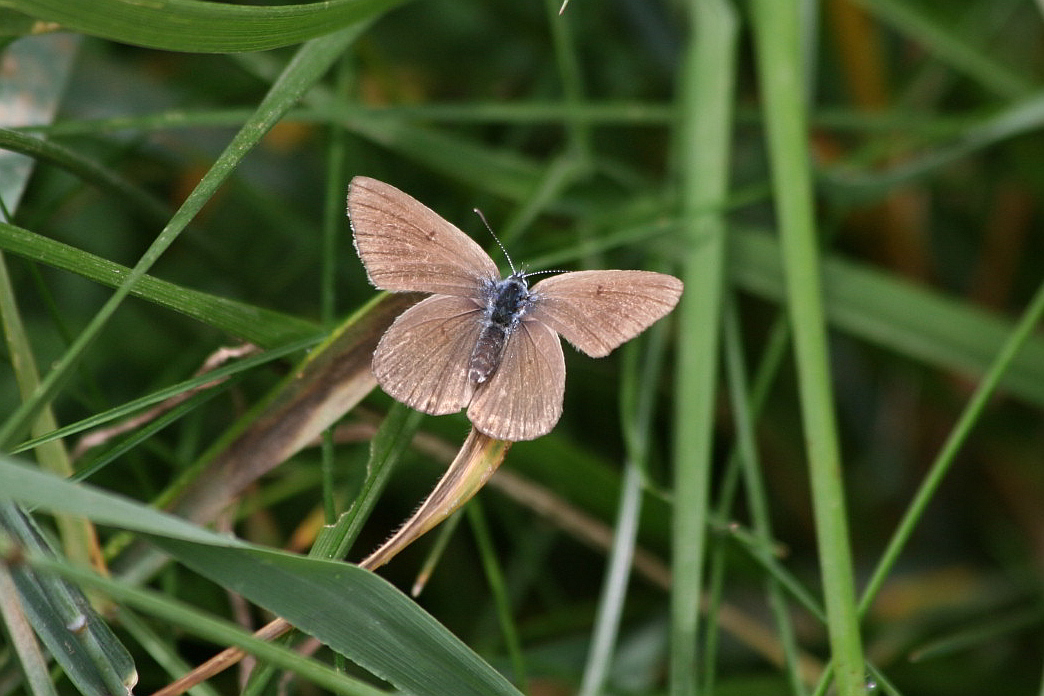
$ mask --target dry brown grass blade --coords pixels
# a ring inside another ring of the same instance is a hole
[[[208,464],[205,469],[178,497],[172,508],[178,515],[197,522],[209,522],[249,485],[310,443],[368,394],[376,384],[370,368],[371,355],[381,335],[399,313],[418,299],[418,295],[401,293],[384,295],[353,320],[346,323],[323,344],[313,350],[301,365],[279,385],[268,400],[259,406],[256,413],[248,415],[249,425]]]
[[[473,428],[455,458],[432,492],[416,511],[395,534],[360,563],[360,567],[372,570],[383,565],[411,543],[452,514],[471,498],[486,482],[498,468],[511,445],[511,442],[493,439],[479,432]]]

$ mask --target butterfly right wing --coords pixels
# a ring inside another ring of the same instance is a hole
[[[400,315],[385,333],[374,352],[372,368],[379,384],[387,394],[415,409],[435,415],[457,412],[470,403],[474,389],[468,378],[468,364],[482,325],[482,311],[476,303],[468,298],[435,294],[418,303]]]
[[[349,187],[347,202],[355,246],[372,284],[378,288],[391,291],[415,291],[484,299],[488,281],[499,279],[498,269],[490,257],[473,239],[411,196],[388,184],[366,177],[358,176],[353,179]]]
[[[575,347],[593,357],[603,357],[624,342],[636,336],[672,310],[678,302],[683,289],[682,281],[672,276],[648,271],[630,270],[598,270],[561,273],[536,283],[531,290],[533,304],[528,313],[530,318],[547,324]]]

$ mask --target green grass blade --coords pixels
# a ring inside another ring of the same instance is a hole
[[[282,358],[313,346],[320,339],[316,337],[311,339],[295,342],[282,347],[243,358],[232,364],[225,365],[205,374],[199,375],[129,402],[52,431],[40,437],[25,442],[13,449],[12,454],[20,453],[54,439],[65,438],[81,432],[102,426],[113,421],[133,416],[151,406],[161,403],[193,389],[197,389],[211,382],[236,376],[246,371]]]
[[[167,539],[156,542],[184,563],[223,586],[235,589],[253,602],[287,619],[297,628],[312,635],[377,676],[410,693],[434,696],[449,694],[483,696],[497,694],[517,696],[518,692],[500,675],[448,631],[387,582],[369,572],[349,564],[301,557],[255,548],[228,549]]]
[[[367,466],[367,475],[358,496],[349,509],[339,517],[336,523],[325,527],[310,552],[312,557],[338,559],[346,556],[380,498],[398,462],[411,442],[424,414],[397,402],[387,413],[381,426],[371,441],[370,456]]]
[[[811,170],[808,155],[803,54],[801,50],[798,7],[794,4],[767,0],[757,0],[752,4],[759,75],[787,285],[787,305],[793,328],[802,416],[812,488],[814,515],[831,649],[836,669],[838,692],[843,696],[855,696],[864,692],[864,669],[841,470],[840,452],[830,376],[812,190]]]
[[[62,168],[79,177],[84,181],[114,195],[147,215],[155,221],[162,222],[169,218],[170,212],[165,204],[155,196],[95,160],[61,144],[29,135],[15,130],[0,128],[0,148],[25,155],[41,162],[46,162]]]
[[[643,500],[642,484],[646,478],[656,399],[655,391],[660,379],[666,341],[666,328],[662,323],[652,326],[643,340],[631,343],[624,347],[620,400],[621,422],[627,452],[615,517],[613,542],[609,554],[592,637],[579,692],[579,696],[595,696],[603,691],[614,661],[637,541],[637,535]]]
[[[755,424],[756,409],[751,397],[743,357],[743,341],[740,329],[740,320],[734,294],[730,293],[726,296],[723,325],[725,364],[729,394],[736,431],[736,451],[743,469],[745,489],[755,537],[765,549],[774,542],[767,491],[762,478],[762,466],[756,445]],[[791,693],[797,696],[805,693],[798,656],[798,649],[794,626],[779,584],[770,576],[765,585],[768,603],[773,613],[783,650]]]
[[[178,656],[168,636],[164,635],[135,613],[118,607],[115,618],[122,630],[128,633],[164,671],[168,678],[174,679],[190,671],[193,667]],[[219,692],[211,684],[205,682],[188,689],[190,696],[220,696]]]
[[[54,658],[81,692],[93,696],[104,696],[123,693],[137,682],[137,673],[130,654],[76,586],[46,574],[37,574],[24,564],[13,564],[10,568],[12,579],[17,588],[33,627]],[[34,523],[12,501],[0,501],[0,536],[6,536],[6,541],[31,554],[52,556],[53,552]]]
[[[465,511],[472,529],[485,574],[492,596],[502,636],[510,658],[514,680],[522,692],[529,692],[526,668],[516,620],[513,614],[510,593],[498,558],[490,529],[480,500],[476,498],[468,502]]]
[[[133,587],[57,560],[36,557],[31,559],[32,566],[42,572],[50,572],[87,588],[103,592],[111,598],[162,619],[192,635],[198,636],[219,644],[235,645],[265,661],[291,671],[335,693],[347,696],[384,696],[384,692],[356,679],[347,676],[284,647],[255,637],[235,624],[202,612],[162,594]]]
[[[860,601],[860,611],[865,614],[897,560],[953,463],[956,456],[1000,383],[1001,379],[1044,315],[1044,285],[1041,285],[1033,299],[972,396],[917,491],[879,561]]]
[[[274,347],[315,335],[319,332],[319,326],[309,321],[257,306],[187,288],[144,274],[130,291],[131,295],[166,307],[262,347]],[[72,272],[110,287],[119,287],[132,271],[124,266],[19,227],[0,222],[0,248],[28,259]]]
[[[313,39],[371,19],[403,0],[339,0],[270,6],[253,6],[196,0],[161,0],[145,3],[134,0],[0,0],[0,6],[20,11],[32,17],[58,24],[67,29],[134,45],[178,51],[205,52],[229,52],[260,51]]]
[[[702,593],[711,460],[711,448],[717,380],[720,306],[725,265],[725,228],[723,214],[728,187],[738,18],[729,0],[698,0],[690,4],[691,35],[682,80],[682,118],[678,135],[682,205],[686,224],[683,235],[687,243],[682,278],[686,285],[678,310],[679,332],[674,447],[674,498],[671,559],[673,578],[671,601],[670,694],[682,696],[697,693],[699,607]]]

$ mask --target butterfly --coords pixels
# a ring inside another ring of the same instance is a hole
[[[371,367],[380,387],[393,398],[427,414],[442,415],[465,409],[475,429],[494,439],[513,441],[534,439],[551,431],[562,414],[566,365],[559,335],[585,354],[601,358],[669,313],[679,300],[684,284],[673,276],[648,271],[598,270],[559,273],[528,286],[528,275],[515,270],[503,279],[494,261],[472,238],[412,197],[391,185],[360,175],[350,182],[347,203],[355,247],[373,286],[391,292],[420,292],[432,294],[401,314],[386,331],[375,349]]]

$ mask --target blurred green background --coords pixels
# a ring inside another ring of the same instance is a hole
[[[702,364],[713,385],[704,423],[681,418],[691,394],[675,365],[707,329],[677,314],[605,360],[593,361],[567,348],[566,413],[551,436],[511,448],[504,468],[556,496],[547,510],[494,487],[479,495],[495,551],[478,549],[467,516],[457,528],[418,603],[478,653],[533,694],[574,694],[591,668],[597,626],[616,634],[614,652],[599,678],[605,693],[679,693],[669,646],[673,588],[658,574],[680,543],[670,508],[702,505],[673,489],[688,433],[707,431],[707,583],[725,605],[760,625],[772,645],[791,632],[803,654],[824,662],[832,650],[822,621],[785,590],[786,629],[774,622],[766,581],[793,582],[818,599],[823,586],[801,408],[802,379],[779,323],[787,311],[778,227],[783,199],[804,194],[777,176],[765,135],[784,115],[767,108],[756,27],[767,15],[757,2],[665,3],[573,0],[563,14],[550,2],[335,3],[310,19],[258,1],[224,16],[210,3],[168,0],[152,18],[120,1],[0,1],[0,32],[6,40],[0,86],[1,148],[29,155],[32,173],[2,160],[4,265],[35,364],[44,376],[100,311],[113,290],[84,275],[93,263],[77,249],[132,268],[249,119],[271,116],[276,123],[243,158],[221,165],[226,176],[148,273],[202,295],[176,293],[177,312],[149,297],[124,301],[46,400],[58,426],[70,425],[190,378],[213,351],[247,337],[267,349],[332,330],[374,296],[351,244],[343,196],[352,175],[373,176],[406,191],[476,238],[507,268],[472,208],[480,208],[513,257],[530,268],[650,268],[693,278],[692,260],[708,239],[692,233],[693,216],[709,216],[723,225],[722,293],[706,311],[738,318],[735,344],[714,343]],[[903,515],[913,515],[913,532],[860,624],[868,680],[888,694],[1034,693],[1043,688],[1041,570],[1044,565],[1044,338],[1038,326],[1009,365],[920,510],[910,503],[1017,323],[1031,311],[1044,274],[1044,238],[1041,233],[1044,7],[1025,0],[831,0],[792,4],[799,41],[786,47],[801,72],[814,211],[821,259],[803,270],[822,279],[855,592],[864,588]],[[147,503],[162,498],[211,444],[283,377],[301,354],[249,370],[165,429],[105,460],[129,435],[118,435],[73,464],[91,484]],[[251,486],[227,522],[239,535],[263,545],[307,551],[324,498],[343,511],[359,491],[369,450],[365,428],[329,449],[307,448]],[[791,693],[799,684],[718,613],[701,621],[695,684],[723,694]],[[358,560],[385,539],[430,490],[446,462],[422,445],[408,449],[348,560]],[[693,158],[686,135],[714,119],[685,100],[718,73],[729,82],[726,137],[705,145],[725,152],[727,167],[713,172],[725,198],[700,209],[689,197]],[[743,433],[722,360],[738,357],[752,383],[771,347],[782,348],[753,429],[763,494],[759,504],[731,488],[751,489],[732,456]],[[265,100],[309,39],[320,40],[356,29],[284,114]],[[627,583],[607,579],[607,532],[618,525],[619,500],[643,503],[632,546],[648,562]],[[167,565],[150,585],[222,617],[234,614],[224,590],[178,565]],[[710,5],[735,10],[737,33],[730,64],[687,63]],[[13,414],[26,397],[8,313],[0,414]],[[464,415],[424,419],[420,431],[453,454],[468,430]],[[432,547],[433,533],[381,572],[406,590]],[[171,680],[110,615],[137,664],[143,694]],[[392,403],[376,389],[347,420],[370,427]],[[193,664],[211,655],[212,646],[177,633],[167,646]],[[768,510],[775,544],[767,548],[746,535],[757,504]],[[0,659],[4,694],[24,689],[9,644]],[[482,561],[499,563],[506,582],[497,598]],[[38,19],[64,24],[67,32],[26,37]],[[230,324],[201,296],[237,301]],[[73,248],[61,271],[46,238]],[[13,424],[4,445],[11,450],[29,436]],[[623,482],[628,466],[641,471],[636,489]],[[238,689],[228,674],[214,684],[221,693]],[[758,550],[774,552],[779,569],[758,560]],[[255,322],[245,306],[277,312]]]

